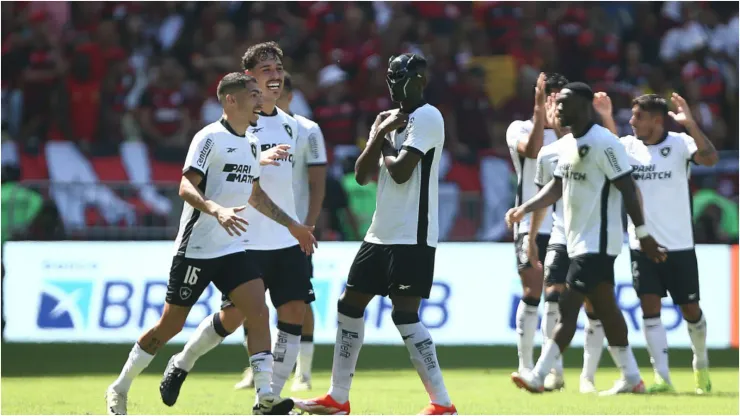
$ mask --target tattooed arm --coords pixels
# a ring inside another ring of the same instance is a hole
[[[315,238],[312,232],[315,227],[302,225],[292,218],[273,202],[271,198],[262,190],[258,180],[253,182],[253,187],[249,202],[256,210],[280,224],[288,228],[289,232],[297,239],[302,250],[308,255],[313,254],[314,248],[318,246]]]
[[[255,208],[255,209],[269,218],[282,225],[289,228],[297,223],[277,205],[272,200],[261,188],[258,180],[253,182],[253,186],[252,193],[249,200],[249,204]]]

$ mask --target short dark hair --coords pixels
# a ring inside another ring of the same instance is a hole
[[[669,108],[666,100],[662,97],[658,95],[654,94],[647,94],[634,98],[632,101],[632,107],[637,106],[642,110],[655,115],[659,115],[664,116],[668,114]]]
[[[260,62],[264,60],[273,58],[282,61],[283,55],[283,51],[275,41],[268,41],[270,42],[259,43],[248,48],[241,61],[243,70],[251,70]]]
[[[284,72],[283,91],[289,92],[288,93],[293,91],[292,78],[290,74],[286,71]]]
[[[564,85],[561,89],[568,89],[574,93],[575,95],[590,101],[593,100],[594,95],[593,91],[590,86],[585,83],[581,82],[571,82]]]
[[[242,72],[233,72],[224,76],[219,83],[217,89],[217,94],[219,102],[222,102],[224,97],[228,94],[231,94],[240,90],[247,88],[249,83],[256,82],[255,78]]]
[[[549,96],[550,94],[560,90],[570,82],[566,77],[561,74],[553,72],[545,72],[545,82],[546,86],[545,89],[545,93]]]

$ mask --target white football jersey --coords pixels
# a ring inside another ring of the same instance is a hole
[[[276,205],[297,222],[296,207],[293,191],[293,165],[295,161],[295,156],[298,127],[296,120],[283,111],[276,107],[274,112],[270,115],[260,115],[257,125],[250,127],[249,131],[259,138],[261,145],[261,151],[265,151],[280,144],[287,144],[291,146],[289,150],[287,159],[278,160],[279,166],[270,165],[262,167],[260,182],[260,186]],[[297,240],[291,235],[287,228],[279,224],[256,210],[251,206],[247,208],[246,218],[249,223],[249,236],[246,248],[252,250],[275,250],[293,246],[298,244]]]
[[[516,194],[515,207],[520,205],[533,197],[537,194],[538,190],[535,184],[536,164],[536,159],[531,159],[520,155],[517,150],[517,146],[520,140],[526,140],[534,127],[533,121],[529,120],[524,121],[518,120],[511,123],[507,130],[506,137],[510,154],[517,176],[517,190]],[[514,230],[514,235],[515,239],[521,233],[528,233],[530,228],[530,222],[531,214],[527,214],[519,224],[515,225]],[[550,234],[552,227],[551,208],[548,212],[539,229],[539,234]],[[557,140],[557,136],[552,129],[544,129],[543,146],[549,145]]]
[[[221,119],[204,127],[194,137],[190,145],[182,173],[195,170],[203,177],[198,187],[207,199],[215,202],[224,207],[229,208],[247,205],[252,192],[253,182],[260,178],[259,151],[260,146],[258,138],[247,132],[245,136],[238,136],[225,120]],[[245,250],[245,240],[249,238],[246,234],[230,236],[214,216],[203,213],[184,201],[178,233],[175,242],[175,254],[189,258],[206,259],[219,257]],[[246,210],[237,214],[244,216]]]
[[[622,216],[622,197],[620,192],[611,182],[631,173],[632,169],[626,152],[616,136],[604,127],[594,124],[583,137],[576,138],[570,133],[560,139],[558,161],[554,176],[562,178],[564,222],[569,258],[585,254],[607,254],[615,257],[620,253],[623,239]]]
[[[396,183],[391,177],[381,158],[376,201],[376,209],[364,241],[377,244],[390,245],[396,244],[437,246],[439,233],[438,214],[438,191],[439,165],[444,143],[444,121],[439,109],[426,103],[410,114],[406,128],[400,132],[394,131],[388,137],[395,148],[400,151],[402,149],[422,155],[421,161],[416,166],[409,180],[402,184]]]
[[[298,218],[301,223],[305,223],[309,208],[310,200],[310,193],[308,169],[313,166],[325,166],[327,163],[326,149],[323,134],[318,124],[300,115],[293,115],[298,124],[298,139],[296,145],[293,182],[293,189],[295,197]]]
[[[650,146],[633,136],[626,136],[620,139],[628,154],[633,168],[632,175],[641,191],[645,224],[648,230],[658,243],[670,250],[686,250],[694,248],[691,196],[689,187],[690,163],[697,149],[694,139],[685,133],[667,132],[661,142]],[[628,227],[631,248],[639,249],[640,245],[635,233],[635,227],[630,217]]]
[[[543,146],[538,154],[535,181],[536,185],[543,187],[553,179],[555,170],[558,163],[559,140],[545,146]],[[558,244],[567,245],[564,226],[563,207],[562,200],[556,202],[553,207],[552,214],[552,229],[550,235],[549,244]]]

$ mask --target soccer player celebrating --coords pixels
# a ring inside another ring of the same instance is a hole
[[[621,208],[623,199],[629,215],[638,226],[645,225],[635,185],[630,175],[632,171],[626,152],[612,133],[593,122],[593,93],[590,87],[582,82],[568,83],[560,92],[556,101],[560,124],[571,128],[571,133],[562,138],[558,150],[558,162],[553,178],[535,197],[518,207],[507,212],[506,219],[508,223],[517,223],[529,212],[552,205],[562,197],[565,232],[570,263],[566,279],[566,287],[559,300],[561,318],[534,369],[512,374],[512,379],[516,385],[531,392],[542,392],[544,379],[553,367],[557,359],[568,346],[576,330],[578,314],[585,299],[589,299],[602,323],[612,357],[622,373],[622,378],[616,382],[613,388],[601,394],[608,395],[633,392],[638,393],[644,392],[645,388],[632,351],[628,343],[626,322],[616,302],[614,291],[614,260],[621,250],[622,238]],[[652,261],[660,262],[665,260],[665,254],[650,234],[645,234],[640,240],[641,248]]]
[[[567,249],[567,240],[564,228],[563,204],[555,202],[552,216],[553,222],[544,262],[544,278],[547,298],[545,319],[542,324],[542,330],[544,342],[551,338],[555,326],[560,316],[558,306],[559,295],[564,290],[570,261]],[[596,393],[594,381],[603,348],[604,334],[602,326],[587,299],[584,305],[588,319],[585,330],[583,369],[580,379],[580,393]],[[537,158],[535,182],[540,189],[553,179],[558,160],[558,151],[561,141],[559,140],[542,147]],[[544,124],[536,120],[546,116],[546,121],[555,131],[568,130],[561,127],[555,105],[555,93],[548,96],[545,105],[546,111],[535,112],[534,129],[542,129]],[[545,377],[544,384],[545,392],[564,388],[562,357],[558,357],[552,372]],[[594,97],[594,109],[600,114],[606,113],[611,114],[611,103],[607,94],[599,92]],[[536,234],[548,210],[544,208],[533,212],[530,222],[530,234]],[[530,241],[528,252],[530,265],[539,263],[538,246]],[[546,98],[538,95],[536,98],[540,103]]]
[[[429,297],[433,281],[435,251],[438,241],[438,167],[444,140],[444,122],[439,110],[424,101],[423,92],[426,82],[426,60],[418,55],[404,54],[389,60],[387,79],[392,101],[400,103],[400,109],[383,112],[376,119],[371,129],[369,141],[355,164],[355,177],[359,184],[366,185],[379,167],[377,204],[372,223],[351,267],[346,288],[338,303],[338,325],[334,354],[331,385],[328,394],[314,399],[296,401],[296,408],[315,414],[350,414],[349,392],[364,335],[364,313],[367,305],[376,295],[390,296],[393,306],[391,316],[411,356],[412,361],[432,401],[421,414],[457,414],[447,392],[434,345],[428,330],[420,321],[418,311],[422,299]]]
[[[278,335],[273,349],[274,361],[271,390],[279,395],[291,374],[299,352],[300,341],[306,305],[314,300],[313,288],[309,277],[308,261],[301,242],[268,219],[264,210],[247,211],[246,218],[251,226],[244,242],[247,254],[258,266],[278,315]],[[254,75],[259,85],[266,91],[259,119],[249,130],[260,139],[262,152],[276,155],[261,172],[261,187],[271,194],[293,222],[297,218],[293,194],[293,168],[295,144],[299,130],[297,121],[275,106],[283,87],[282,51],[274,41],[255,45],[249,48],[242,59],[242,63],[247,72]],[[224,296],[222,310],[213,316],[213,320],[219,319],[220,326],[210,325],[211,318],[204,320],[188,342],[182,352],[172,357],[171,363],[160,384],[161,397],[164,403],[171,406],[176,402],[181,386],[197,359],[221,343],[223,339],[245,323],[250,335],[246,342],[248,353],[254,352],[252,338],[250,318],[242,313],[228,297]],[[255,365],[250,365],[249,371],[254,373],[254,386],[258,383]],[[312,230],[313,226],[305,228]]]
[[[633,176],[641,192],[646,224],[638,225],[630,218],[628,229],[629,235],[634,286],[640,299],[643,316],[643,327],[655,374],[655,384],[647,388],[649,392],[674,392],[669,373],[667,336],[661,318],[661,298],[670,293],[674,303],[679,306],[686,321],[694,354],[693,359],[696,393],[701,394],[711,392],[706,344],[706,321],[700,306],[698,268],[693,237],[690,195],[688,180],[690,173],[689,162],[711,167],[718,162],[718,153],[712,144],[698,127],[685,100],[675,92],[671,98],[677,112],[671,112],[665,99],[656,95],[643,95],[633,100],[631,124],[635,135],[620,138],[627,151],[634,169]],[[641,248],[640,239],[651,233],[668,249],[666,262],[658,264],[652,263]],[[668,115],[683,126],[689,134],[667,131],[664,127]]]
[[[535,90],[535,102],[533,119],[524,121],[520,120],[512,122],[507,130],[507,143],[517,176],[517,189],[515,207],[537,194],[535,183],[536,158],[543,145],[549,145],[565,134],[563,129],[548,123],[546,115],[546,99],[550,94],[558,92],[568,81],[562,75],[555,73],[540,73]],[[517,265],[523,289],[522,297],[516,312],[516,331],[518,335],[517,345],[519,358],[518,370],[533,369],[533,360],[534,337],[538,324],[538,308],[542,294],[543,286],[542,268],[537,266],[545,260],[541,257],[534,263],[528,260],[528,246],[536,246],[538,255],[545,256],[552,226],[552,217],[547,214],[552,211],[548,207],[548,212],[542,216],[540,227],[530,233],[530,215],[525,216],[520,224],[514,225],[515,252]],[[557,308],[557,292],[551,286],[546,296],[548,316],[547,320],[553,327],[557,317],[549,313]]]
[[[281,96],[277,101],[277,107],[286,112],[298,122],[298,138],[294,157],[293,180],[293,187],[298,217],[304,224],[314,226],[320,214],[325,193],[326,173],[326,152],[323,134],[318,124],[302,116],[290,113],[289,108],[293,97],[292,77],[285,71]],[[314,347],[313,341],[314,319],[312,307],[307,302],[302,331],[300,345],[292,391],[305,391],[311,389],[311,370]],[[253,387],[253,373],[250,367],[245,370],[243,378],[235,387],[240,388],[248,388]],[[308,257],[309,278],[313,277],[312,257]]]
[[[134,378],[147,367],[158,350],[181,330],[192,306],[211,282],[236,305],[241,314],[248,316],[252,331],[250,363],[258,374],[256,403],[253,412],[257,414],[282,414],[292,410],[293,400],[280,398],[271,390],[273,357],[270,351],[270,335],[264,295],[264,286],[257,266],[245,251],[244,240],[250,233],[243,235],[249,222],[240,215],[248,203],[288,230],[309,254],[313,251],[314,238],[310,228],[296,222],[275,204],[260,187],[259,140],[246,131],[250,123],[256,122],[263,104],[261,91],[255,79],[243,73],[232,73],[225,76],[218,85],[217,93],[224,110],[224,117],[198,131],[191,144],[184,167],[179,193],[184,203],[163,313],[158,323],[144,334],[134,346],[118,378],[106,391],[107,410],[109,414],[127,414],[127,394]],[[217,328],[222,325],[216,315],[210,327]]]

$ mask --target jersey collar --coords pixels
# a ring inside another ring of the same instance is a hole
[[[264,113],[263,111],[260,111],[260,116],[267,117],[272,117],[278,115],[278,110],[277,106],[276,106],[271,114]]]
[[[227,130],[230,133],[235,136],[240,137],[244,137],[247,135],[241,135],[236,132],[231,126],[226,119],[222,118],[219,121]]]
[[[596,123],[592,122],[584,129],[584,132],[582,136],[575,137],[577,136],[573,135],[574,138],[578,139],[585,136],[594,126],[595,124]]]
[[[645,144],[648,146],[656,146],[662,144],[668,137],[668,130],[665,130],[660,140],[655,143],[651,144]]]

